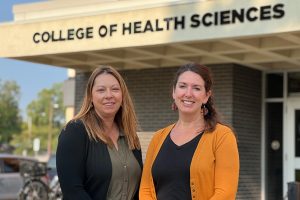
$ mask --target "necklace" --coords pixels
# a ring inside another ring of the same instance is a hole
[[[189,129],[190,130],[185,130],[182,128],[180,129],[176,123],[173,129],[170,134],[170,136],[174,143],[180,146],[181,145],[186,143],[190,141],[199,135],[203,134],[205,132],[205,128],[198,128],[193,130]]]
[[[189,128],[185,130],[184,129],[186,128],[180,128],[178,122],[177,122],[174,127],[172,131],[173,133],[174,129],[176,133],[177,131],[179,135],[180,133],[184,132],[186,135],[186,133],[190,133],[191,131],[191,135],[196,135],[204,133],[206,128],[205,129],[205,124],[203,129],[203,125],[198,127],[198,128],[193,129],[195,130],[191,130],[191,128]]]
[[[205,128],[200,129],[196,130],[195,134],[203,134],[205,132]]]

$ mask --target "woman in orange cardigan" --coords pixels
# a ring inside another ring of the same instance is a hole
[[[212,95],[212,81],[211,74],[208,68],[202,65],[192,63],[180,67],[175,76],[173,86],[173,93],[172,95],[174,100],[173,109],[178,111],[179,117],[177,122],[167,127],[156,132],[148,148],[146,159],[144,166],[140,188],[139,197],[143,200],[206,200],[234,200],[236,195],[238,183],[239,169],[239,158],[237,144],[235,136],[232,130],[219,122],[217,113],[214,107]]]

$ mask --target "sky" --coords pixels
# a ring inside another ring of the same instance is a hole
[[[0,79],[2,83],[8,80],[15,80],[20,87],[21,94],[21,98],[19,104],[23,118],[26,118],[26,108],[29,103],[37,98],[38,93],[42,90],[46,88],[51,88],[54,83],[58,83],[62,82],[67,79],[67,69],[59,67],[52,66],[20,61],[4,58],[0,58]],[[14,21],[13,20],[12,5],[19,4],[44,1],[42,0],[0,0],[0,24],[4,22]]]

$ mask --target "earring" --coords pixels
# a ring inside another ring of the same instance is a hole
[[[209,111],[206,105],[207,104],[202,103],[201,108],[204,116],[206,116],[207,115]]]
[[[171,106],[171,109],[174,111],[178,110],[178,108],[175,102],[176,101],[174,101]]]

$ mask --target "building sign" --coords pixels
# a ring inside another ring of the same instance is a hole
[[[184,3],[177,2],[171,5],[164,5],[128,10],[90,15],[51,19],[21,23],[4,24],[0,25],[0,57],[17,57],[90,51],[129,47],[135,47],[151,45],[160,45],[181,42],[187,42],[222,39],[223,38],[238,38],[282,33],[287,32],[294,32],[300,30],[300,7],[299,0],[273,0],[251,1],[244,0],[238,1],[228,0],[230,1],[195,1]]]
[[[213,12],[208,12],[201,14],[196,13],[189,16],[185,15],[181,16],[170,16],[159,19],[158,18],[151,20],[138,20],[125,23],[114,23],[106,25],[101,24],[96,27],[92,26],[84,27],[72,28],[39,32],[35,32],[33,35],[33,42],[37,44],[41,42],[45,43],[50,42],[56,42],[77,40],[97,38],[112,37],[119,32],[119,35],[128,35],[150,33],[154,32],[184,30],[188,28],[190,29],[207,28],[213,26],[220,26],[231,25],[239,23],[253,23],[259,21],[263,21],[274,20],[283,18],[285,14],[284,5],[282,2],[274,5],[254,6],[246,8],[235,9],[231,9]]]

